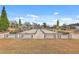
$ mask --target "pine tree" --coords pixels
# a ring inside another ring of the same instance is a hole
[[[43,27],[46,28],[47,26],[47,24],[45,23],[43,23]]]
[[[59,20],[57,20],[57,26],[56,27],[58,31],[59,28]]]
[[[0,30],[2,31],[6,31],[8,29],[9,25],[9,21],[7,17],[7,13],[6,12],[5,7],[4,5],[2,11],[1,15],[0,26]]]
[[[23,25],[21,23],[21,19],[19,19],[19,26]]]

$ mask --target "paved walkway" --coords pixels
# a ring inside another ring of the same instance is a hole
[[[39,28],[36,33],[36,34],[33,35],[33,38],[38,39],[43,39],[44,38],[44,34],[43,33]]]
[[[41,29],[43,32],[48,33],[55,33],[57,32],[50,31],[45,29]]]
[[[37,29],[33,29],[31,30],[20,32],[23,33],[35,33]]]

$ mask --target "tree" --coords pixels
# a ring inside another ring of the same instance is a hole
[[[57,24],[56,29],[59,30],[59,20],[57,20]]]
[[[13,28],[18,28],[18,24],[17,21],[11,21],[10,23],[10,27]]]
[[[46,28],[47,27],[46,23],[43,23],[43,27]]]
[[[28,22],[25,22],[24,25],[28,27],[32,25]]]
[[[56,29],[56,25],[53,25],[53,29]]]
[[[38,26],[38,24],[33,22],[32,24],[34,29],[35,27],[35,30]]]
[[[2,31],[6,31],[8,29],[9,25],[9,21],[7,17],[7,13],[6,12],[5,7],[4,5],[2,11],[1,15],[0,26],[0,30]]]
[[[28,22],[26,22],[23,24],[26,29],[30,29],[31,28],[31,24]]]
[[[22,25],[21,20],[20,18],[19,20],[19,26],[21,26]]]

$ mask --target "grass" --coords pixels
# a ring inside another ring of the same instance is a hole
[[[34,54],[32,53],[36,54],[34,53],[39,54],[37,53],[45,54],[49,53],[52,54],[50,53],[57,54],[64,54],[68,53],[69,54],[74,53],[72,54],[77,53],[79,53],[79,40],[74,39],[70,40],[66,39],[68,40],[65,39],[63,40],[64,39],[60,40],[56,39],[58,40],[53,39],[55,40],[49,39],[35,39],[37,40],[31,39],[24,39],[26,40],[16,39],[17,40],[13,39],[0,39],[0,53],[3,54],[24,54],[29,53]]]

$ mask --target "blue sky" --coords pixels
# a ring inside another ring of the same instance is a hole
[[[49,25],[55,25],[58,18],[59,22],[60,20],[60,25],[65,24],[63,23],[67,24],[74,23],[78,23],[79,21],[79,6],[77,5],[6,5],[5,8],[6,6],[6,10],[8,18],[10,21],[16,20],[17,21],[20,19],[22,19],[22,22],[28,21],[26,22],[32,22],[30,23],[35,22],[41,24],[44,22],[45,22]],[[2,5],[0,5],[0,15],[2,10]]]

